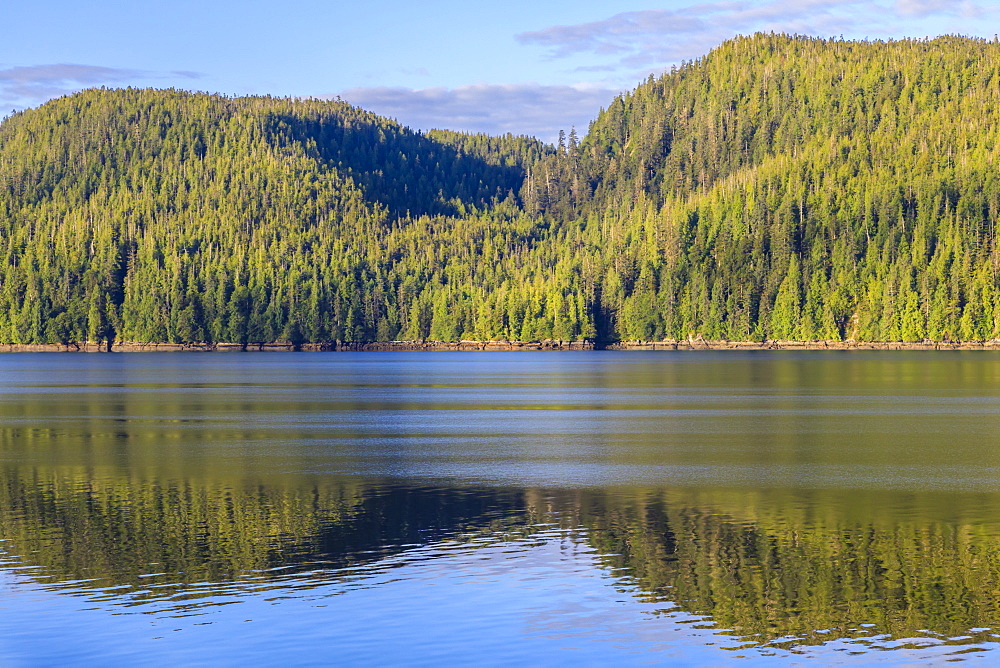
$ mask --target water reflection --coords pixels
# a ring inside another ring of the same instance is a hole
[[[723,357],[729,364],[621,364],[555,372],[538,365],[501,369],[479,360],[470,368],[407,361],[380,370],[355,367],[291,367],[261,375],[223,363],[214,370],[136,364],[111,373],[104,367],[26,373],[0,400],[0,574],[12,590],[69,594],[114,615],[131,610],[172,618],[208,616],[230,604],[269,601],[338,607],[349,617],[377,616],[381,625],[397,623],[450,582],[495,598],[504,590],[550,599],[549,605],[512,607],[532,621],[517,637],[601,638],[656,652],[711,646],[731,656],[829,657],[831,652],[885,652],[926,661],[930,649],[956,659],[995,648],[1000,626],[1000,485],[991,475],[997,455],[976,439],[994,426],[1000,359],[981,358],[978,365],[894,364],[879,357],[834,363],[820,356],[772,360]],[[490,611],[443,599],[434,611],[474,635],[490,632]],[[408,593],[360,605],[350,594],[356,591]],[[601,623],[624,608],[635,614],[609,632]],[[573,598],[564,592],[593,580],[604,586]]]
[[[988,517],[998,517],[996,496],[908,495],[818,492],[779,494],[734,490],[636,489],[603,490],[477,489],[408,486],[346,479],[232,486],[208,481],[167,482],[138,478],[68,480],[37,468],[26,471],[7,467],[0,490],[0,528],[7,566],[50,588],[103,594],[94,600],[131,605],[160,600],[191,613],[199,598],[205,606],[229,602],[235,593],[270,591],[286,596],[303,597],[310,588],[348,582],[376,569],[442,557],[452,548],[481,549],[533,539],[548,540],[555,529],[561,539],[593,553],[598,563],[643,601],[663,603],[656,609],[708,615],[715,627],[743,643],[789,649],[845,638],[945,638],[962,645],[995,641],[992,629],[1000,620],[1000,536]]]

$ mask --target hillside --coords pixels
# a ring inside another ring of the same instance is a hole
[[[469,256],[480,243],[514,252],[535,223],[527,220],[494,232],[492,219],[479,221],[480,210],[511,210],[524,174],[520,164],[552,150],[530,138],[484,138],[442,133],[440,140],[426,137],[343,103],[256,98],[236,99],[174,91],[91,91],[59,100],[8,119],[0,128],[0,237],[4,252],[0,296],[0,341],[57,342],[92,340],[176,341],[358,340],[398,336],[411,322],[420,329],[431,316],[433,290],[426,286],[452,281],[475,286],[475,272],[492,272],[493,266],[470,268]],[[434,332],[452,339],[451,330]],[[410,308],[400,314],[400,299]]]
[[[838,339],[848,337],[870,340],[989,339],[997,337],[997,259],[995,222],[1000,212],[1000,185],[997,174],[1000,45],[958,37],[886,43],[863,43],[760,35],[728,42],[704,58],[644,84],[618,100],[596,121],[575,155],[564,157],[565,182],[585,183],[582,196],[556,189],[541,210],[573,210],[573,214],[604,221],[608,234],[623,237],[623,253],[602,303],[605,309],[618,315],[614,328],[626,339],[697,331],[710,338]]]
[[[995,223],[1000,207],[996,159],[1000,144],[1000,44],[959,37],[893,42],[854,42],[758,34],[725,43],[708,55],[643,83],[602,112],[585,135],[553,148],[526,137],[490,137],[442,131],[419,134],[345,103],[264,98],[232,98],[175,91],[91,90],[17,114],[0,126],[0,341],[18,343],[99,340],[198,342],[553,339],[645,340],[696,335],[714,339],[986,340],[1000,337],[1000,296]]]

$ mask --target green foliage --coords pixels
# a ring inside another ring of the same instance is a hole
[[[92,91],[68,97],[8,119],[0,128],[0,248],[0,340],[15,342],[128,341],[235,342],[360,340],[435,337],[452,340],[473,331],[482,338],[513,336],[501,318],[498,295],[510,290],[509,300],[523,308],[545,292],[574,295],[575,262],[563,262],[557,277],[532,250],[548,234],[546,223],[523,217],[514,194],[524,177],[520,162],[535,160],[550,149],[526,137],[493,138],[438,132],[423,136],[343,103],[252,98],[234,99],[173,91]],[[584,330],[575,312],[566,316],[575,330]]]
[[[598,325],[604,337],[644,338],[651,331],[679,338],[696,332],[712,338],[772,338],[896,340],[991,339],[998,337],[996,220],[1000,212],[1000,183],[997,178],[1000,44],[959,37],[891,42],[850,42],[778,35],[757,35],[728,41],[703,59],[687,63],[615,100],[593,124],[579,148],[544,157],[529,170],[521,195],[527,209],[564,220],[599,220],[603,267],[614,265]],[[658,300],[658,327],[635,321],[634,304]],[[633,282],[639,262],[654,280]]]
[[[1000,322],[995,219],[1000,215],[999,176],[1000,44],[959,37],[893,42],[852,42],[772,35],[737,38],[613,101],[579,141],[575,132],[554,148],[527,137],[494,137],[437,130],[420,134],[339,101],[242,98],[153,90],[90,90],[11,116],[0,127],[0,340],[12,342],[128,341],[233,342],[423,339],[543,339],[774,338],[896,340],[996,339]]]

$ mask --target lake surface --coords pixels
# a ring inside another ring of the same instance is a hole
[[[225,664],[656,663],[699,665],[775,663],[916,664],[955,660],[975,665],[1000,663],[1000,354],[991,352],[776,352],[185,354],[13,354],[0,356],[0,659],[4,666],[66,664]]]

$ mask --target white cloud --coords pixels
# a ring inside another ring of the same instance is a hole
[[[888,0],[767,0],[760,2],[745,0],[724,0],[668,9],[655,9],[620,13],[603,20],[579,24],[554,26],[517,35],[518,42],[543,47],[552,59],[587,54],[609,57],[615,69],[664,66],[704,54],[723,41],[737,35],[761,31],[833,36],[840,34],[885,34],[890,26],[902,19],[935,16],[976,16],[992,9],[970,0],[897,0],[888,4]],[[591,65],[577,70],[597,71],[603,65]]]
[[[137,71],[77,64],[49,64],[43,65],[12,67],[0,70],[0,105],[20,107],[30,106],[61,95],[91,86],[127,81],[138,75]]]
[[[896,0],[895,5],[896,10],[903,16],[916,17],[926,17],[934,14],[973,17],[981,15],[985,8],[970,0]]]
[[[91,65],[62,63],[26,66],[18,66],[0,69],[0,110],[11,107],[22,108],[37,105],[50,99],[91,87],[106,85],[111,86],[133,83],[141,80],[169,78],[196,79],[203,76],[196,72],[184,71],[160,73],[129,69],[104,67]]]
[[[582,135],[602,107],[606,107],[620,91],[615,89],[578,86],[548,86],[530,83],[497,85],[482,84],[448,88],[413,89],[389,87],[355,88],[344,91],[341,96],[344,100],[384,116],[390,117],[413,129],[427,130],[436,128],[494,134],[510,133],[532,135],[546,141],[554,141],[560,129],[568,130],[574,125]]]

